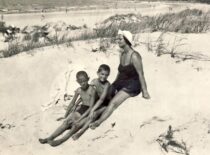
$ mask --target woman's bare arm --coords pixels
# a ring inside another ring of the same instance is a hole
[[[146,81],[144,75],[142,60],[142,59],[139,53],[135,52],[132,56],[132,62],[134,66],[135,67],[137,72],[139,76],[139,79],[141,84],[142,90],[142,94],[144,98],[148,99],[150,98],[149,94],[147,90],[147,86]]]

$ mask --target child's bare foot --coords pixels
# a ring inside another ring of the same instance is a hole
[[[73,140],[78,140],[79,138],[79,137],[83,134],[79,132],[79,133],[74,134],[72,137]]]
[[[101,124],[97,121],[94,122],[89,125],[90,128],[94,130],[94,129],[100,125]]]
[[[48,143],[48,139],[47,138],[45,139],[41,139],[40,137],[39,141],[41,144],[45,144]]]
[[[53,141],[48,141],[48,144],[52,146],[53,147],[55,147],[61,144],[62,144],[62,142],[58,140],[51,140]]]

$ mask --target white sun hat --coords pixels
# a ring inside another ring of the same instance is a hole
[[[123,35],[131,44],[132,46],[133,44],[133,37],[131,32],[129,31],[127,31],[123,30],[125,31],[119,30],[118,33],[118,35]]]

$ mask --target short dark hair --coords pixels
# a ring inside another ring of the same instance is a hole
[[[100,72],[103,70],[108,71],[110,74],[110,67],[108,65],[104,64],[103,64],[101,65],[100,65],[97,72],[99,73]]]
[[[89,79],[88,74],[84,71],[78,71],[76,75],[77,80],[80,76],[83,76],[88,79]]]
[[[124,36],[123,37],[126,43],[130,48],[132,45],[130,42],[131,41],[127,41],[129,40]]]

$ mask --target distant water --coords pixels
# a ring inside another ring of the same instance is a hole
[[[93,27],[95,24],[100,22],[113,15],[118,14],[124,14],[133,13],[145,15],[156,15],[162,13],[171,12],[175,12],[183,10],[189,8],[196,8],[194,7],[201,9],[205,8],[208,5],[202,5],[186,3],[162,3],[156,2],[158,3],[148,3],[145,5],[146,3],[142,3],[142,4],[135,8],[123,9],[118,9],[96,10],[86,10],[74,11],[70,11],[66,13],[65,11],[61,12],[41,13],[36,13],[14,14],[6,14],[4,15],[4,19],[8,25],[14,25],[19,27],[23,27],[29,25],[43,25],[48,22],[52,22],[63,21],[67,23],[68,24],[76,25],[77,26],[81,26],[85,24],[89,27]]]
[[[27,25],[42,25],[48,22],[52,22],[63,21],[67,23],[68,24],[76,25],[77,26],[81,26],[85,24],[90,27],[93,27],[96,23],[100,22],[113,15],[118,14],[136,13],[145,14],[154,14],[157,12],[163,12],[168,6],[163,7],[163,6],[160,8],[156,7],[154,11],[154,7],[148,7],[140,8],[134,9],[136,8],[130,9],[117,9],[97,10],[87,10],[77,11],[61,12],[41,13],[35,13],[15,14],[5,14],[4,16],[4,20],[5,20],[7,24],[14,25],[19,27],[23,27]],[[167,8],[166,11],[168,10]]]
[[[96,24],[94,23],[100,22],[109,17],[118,13],[119,14],[133,12],[136,10],[123,10],[125,11],[119,10],[93,10],[91,11],[80,11],[62,12],[42,13],[36,13],[16,14],[6,14],[4,15],[4,19],[6,22],[6,23],[11,25],[11,24],[19,27],[23,27],[27,25],[40,25],[48,22],[52,22],[63,21],[69,24],[80,26],[85,24],[90,27],[92,27]]]

